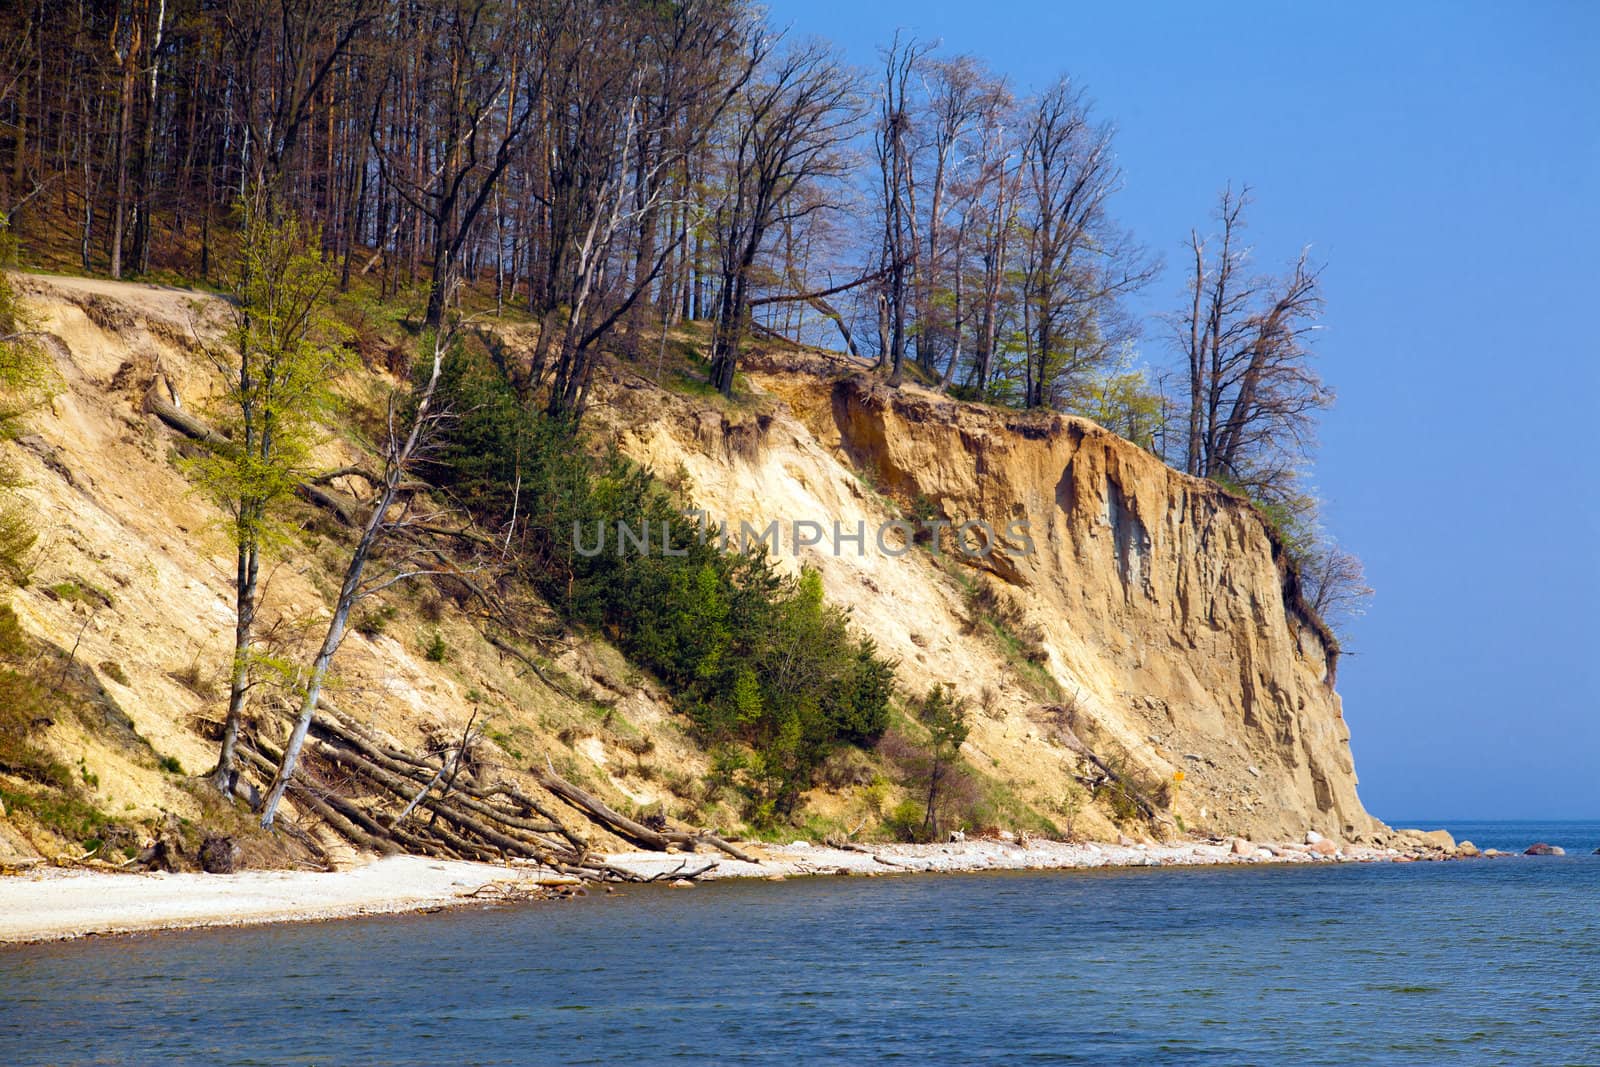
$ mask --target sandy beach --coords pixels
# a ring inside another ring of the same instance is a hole
[[[526,896],[567,885],[572,881],[533,865],[501,865],[395,855],[334,872],[259,870],[230,875],[142,873],[46,868],[0,879],[0,943],[51,940],[167,929],[321,920],[414,911]],[[1261,845],[1240,856],[1230,843],[1109,844],[1042,841],[1023,843],[985,839],[938,845],[883,845],[845,849],[800,843],[762,848],[763,863],[749,863],[710,853],[621,853],[606,857],[611,864],[669,884],[684,879],[758,878],[773,879],[802,876],[878,876],[928,873],[1270,863],[1407,861],[1419,855],[1416,851],[1349,846],[1325,856],[1304,845]]]

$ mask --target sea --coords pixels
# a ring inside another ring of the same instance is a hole
[[[1600,855],[1600,822],[1476,823],[1402,819],[1393,825],[1442,826],[1482,847],[1520,851],[1537,840],[1565,847],[1567,856],[1407,864],[1269,865],[709,883],[690,889],[627,887],[617,894],[392,917],[116,937],[0,949],[0,1064],[880,1064],[1600,1064]]]

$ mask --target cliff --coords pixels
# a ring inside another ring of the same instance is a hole
[[[621,378],[607,394],[610,422],[625,451],[659,471],[687,474],[690,495],[716,519],[762,531],[775,519],[786,539],[780,557],[819,570],[829,597],[852,608],[854,621],[901,663],[902,683],[910,688],[950,681],[981,711],[967,747],[974,764],[1005,779],[1042,812],[1058,810],[1088,752],[1132,769],[1153,791],[1166,791],[1187,828],[1271,837],[1318,831],[1353,839],[1382,829],[1361,805],[1326,630],[1305,612],[1268,531],[1254,508],[1208,482],[1187,476],[1087,420],[1056,415],[1031,415],[954,402],[914,386],[893,391],[824,357],[798,368],[792,359],[755,366],[751,380],[776,401],[755,411],[713,410]],[[965,555],[946,531],[936,555],[930,542],[898,555],[873,543],[882,524],[906,517],[984,524],[1004,541],[983,557],[975,540]],[[791,531],[796,521],[823,525],[822,543],[794,550]],[[867,549],[833,538],[835,521],[846,534],[866,524]]]
[[[894,393],[829,358],[792,355],[749,371],[756,398],[740,405],[670,392],[616,364],[598,381],[591,425],[724,522],[785,525],[780,560],[818,569],[826,592],[895,660],[905,692],[952,682],[976,710],[964,757],[1016,806],[1102,839],[1119,832],[1105,811],[1081,803],[1078,781],[1115,772],[1186,829],[1284,839],[1312,829],[1355,841],[1383,829],[1362,809],[1325,637],[1296,607],[1267,531],[1251,507],[1082,419],[1028,416],[957,403],[912,387]],[[94,694],[76,715],[40,725],[37,740],[80,777],[108,838],[119,820],[146,826],[219,817],[183,776],[210,767],[231,634],[231,556],[214,510],[193,492],[173,459],[184,443],[146,411],[151,392],[201,413],[217,382],[193,335],[216,329],[216,299],[186,290],[75,279],[24,278],[21,283],[57,363],[63,389],[24,441],[9,445],[44,533],[35,580],[10,598],[24,629]],[[426,582],[394,597],[340,652],[334,698],[346,711],[408,747],[457,734],[474,715],[487,727],[483,773],[517,775],[546,760],[621,807],[719,826],[734,816],[697,784],[710,766],[663,691],[595,637],[566,633],[544,639],[542,657],[555,689],[492,644],[480,624],[450,610],[449,590]],[[326,619],[343,534],[310,504],[266,583],[262,630],[291,658]],[[981,560],[962,557],[949,533],[906,545],[893,530],[881,551],[874,531],[906,516],[1027,531]],[[0,851],[76,854],[78,842],[51,836],[14,811],[0,817]],[[812,811],[855,827],[880,806],[847,783],[808,798]],[[369,369],[344,387],[358,404],[382,395],[383,372]],[[349,444],[330,434],[317,457],[332,468],[357,458]],[[794,522],[815,523],[822,542],[792,551]],[[866,529],[865,545],[833,545],[833,525]]]

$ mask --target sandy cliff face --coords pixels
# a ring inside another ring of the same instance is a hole
[[[817,567],[827,592],[895,660],[907,692],[951,681],[977,709],[964,753],[973,767],[1058,824],[1101,839],[1118,832],[1098,811],[1069,812],[1073,780],[1096,773],[1086,753],[1134,773],[1155,791],[1184,771],[1171,808],[1187,827],[1273,838],[1314,829],[1349,839],[1378,829],[1359,803],[1344,723],[1320,636],[1288,606],[1266,531],[1247,507],[1084,420],[1030,417],[955,403],[913,388],[892,393],[823,359],[815,368],[752,370],[761,397],[733,407],[665,392],[620,368],[598,385],[591,423],[726,522],[780,523],[782,561]],[[32,421],[30,438],[4,446],[24,472],[44,537],[34,583],[10,597],[26,629],[95,676],[103,694],[97,706],[51,724],[40,739],[83,778],[91,801],[112,816],[153,824],[170,817],[202,819],[195,795],[159,763],[174,758],[189,775],[208,767],[232,625],[229,552],[213,508],[195,494],[172,460],[183,442],[144,410],[151,388],[201,414],[216,378],[192,339],[218,313],[214,299],[187,291],[75,279],[26,278],[24,287],[62,375],[61,395]],[[392,599],[398,613],[383,632],[351,635],[336,664],[338,704],[409,747],[459,732],[474,713],[491,728],[490,772],[509,774],[546,758],[613,800],[693,818],[692,785],[707,765],[662,691],[601,644],[568,635],[545,649],[579,700],[550,691],[420,585]],[[262,619],[291,657],[319,636],[340,554],[338,532],[314,514],[271,572]],[[1025,520],[1035,551],[972,563],[873,536],[882,523],[910,514],[986,523],[1001,532]],[[972,625],[971,591],[989,583],[1014,632],[1035,632],[1033,665],[988,627]],[[864,800],[818,793],[812,806],[856,826]],[[814,523],[822,542],[793,550],[794,523]],[[430,662],[423,650],[436,631],[449,643],[447,662]],[[319,458],[331,468],[354,457],[334,438]],[[865,526],[865,544],[832,543],[835,522],[845,534]],[[39,843],[52,857],[70,843]]]
[[[1005,779],[1045,813],[1059,807],[1068,776],[1084,769],[1081,748],[1126,765],[1154,788],[1175,780],[1175,811],[1188,827],[1281,838],[1312,828],[1349,839],[1380,829],[1361,805],[1339,697],[1330,685],[1331,659],[1318,626],[1294,609],[1264,524],[1248,506],[1083,419],[1025,415],[955,403],[916,388],[891,392],[866,376],[757,372],[753,378],[777,401],[761,411],[717,412],[640,387],[612,389],[610,418],[627,451],[660,471],[687,474],[695,500],[719,519],[760,529],[778,519],[789,564],[817,567],[830,596],[851,607],[856,623],[901,661],[901,681],[910,689],[950,681],[982,710],[966,751],[976,767]],[[961,559],[947,534],[942,560],[925,547],[894,556],[872,544],[878,525],[908,513],[960,523],[980,521],[1011,540],[986,559]],[[968,588],[989,581],[1023,616],[1012,628],[1036,633],[1055,691],[983,628],[973,632]],[[821,544],[793,550],[794,520],[816,521],[828,531]],[[867,550],[832,539],[835,520],[846,533],[867,524]]]

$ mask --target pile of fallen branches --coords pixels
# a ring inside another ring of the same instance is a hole
[[[591,851],[587,838],[564,822],[549,800],[531,796],[505,781],[485,782],[478,777],[472,750],[481,736],[470,721],[460,738],[420,754],[399,750],[323,702],[305,744],[307,762],[288,787],[299,810],[312,814],[356,847],[381,853],[407,853],[491,862],[530,861],[562,874],[589,881],[648,881],[653,880],[609,863]],[[643,849],[691,851],[704,844],[746,861],[759,862],[714,834],[648,827],[617,812],[549,769],[536,775],[540,786],[589,820]],[[244,757],[269,780],[282,757],[281,751],[257,732],[239,745]],[[714,863],[681,877],[704,874]]]

